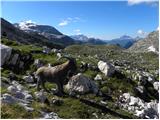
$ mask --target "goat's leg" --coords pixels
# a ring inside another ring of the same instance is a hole
[[[40,89],[40,86],[42,81],[41,80],[39,76],[37,79],[37,91],[41,90]]]
[[[45,82],[42,82],[42,86],[45,91],[48,92],[50,91],[48,90],[47,90],[45,86]]]
[[[62,83],[60,84],[61,86],[61,90],[63,94],[67,94],[64,92],[64,88]]]
[[[57,94],[60,96],[63,96],[63,92],[61,83],[59,82],[57,82],[58,92]]]

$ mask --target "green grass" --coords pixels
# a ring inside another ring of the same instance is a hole
[[[96,76],[98,72],[89,70],[88,70],[84,72],[84,76],[85,74],[86,76],[91,78],[92,79]]]
[[[1,86],[0,88],[1,94],[7,93],[7,88]]]
[[[2,38],[1,42],[4,44],[13,48],[16,50],[19,50],[24,53],[29,53],[34,50],[35,51],[42,51],[42,47],[40,47],[33,45],[29,45],[19,44],[15,41],[12,41],[5,38]]]
[[[4,119],[9,119],[7,118],[14,119],[18,119],[27,118],[25,119],[29,118],[27,119],[36,118],[40,117],[38,112],[36,111],[31,112],[27,112],[24,108],[17,104],[8,105],[6,104],[2,104],[1,109],[1,118]]]

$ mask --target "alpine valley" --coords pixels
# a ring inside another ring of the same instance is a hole
[[[127,35],[124,35],[118,38],[110,40],[103,40],[96,38],[90,38],[82,34],[69,36],[64,34],[53,26],[47,25],[40,25],[30,21],[26,21],[18,23],[12,23],[2,18],[1,19],[1,118],[4,119],[158,119],[159,117],[158,107],[159,101],[159,31],[157,30],[150,33],[144,38],[133,38]]]

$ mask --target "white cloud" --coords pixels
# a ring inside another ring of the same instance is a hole
[[[65,20],[64,20],[57,25],[61,26],[65,26],[69,24],[69,21]]]
[[[155,6],[155,2],[159,1],[157,0],[128,0],[128,4],[130,5],[134,5],[143,3],[152,4],[153,5],[154,4]]]
[[[158,25],[157,30],[159,30],[160,29]]]
[[[69,24],[75,22],[73,23],[78,22],[82,20],[78,17],[72,17],[74,18],[69,17],[61,21],[58,25],[59,26],[65,26]]]
[[[74,34],[78,35],[82,34],[80,29],[77,29],[73,31],[76,33]]]

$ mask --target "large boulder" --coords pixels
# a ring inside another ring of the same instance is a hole
[[[0,44],[1,52],[1,61],[0,66],[4,66],[2,65],[6,64],[4,63],[8,61],[10,57],[12,52],[12,48],[2,44]]]
[[[99,61],[98,63],[98,67],[101,72],[105,74],[105,76],[108,76],[109,77],[113,75],[115,71],[115,67],[111,64],[108,62]]]
[[[82,94],[90,92],[97,94],[99,91],[98,87],[97,86],[94,82],[93,80],[92,80],[80,73],[78,73],[78,74],[74,76],[71,78],[66,86],[67,89],[69,90],[70,94],[74,93],[78,93]]]

